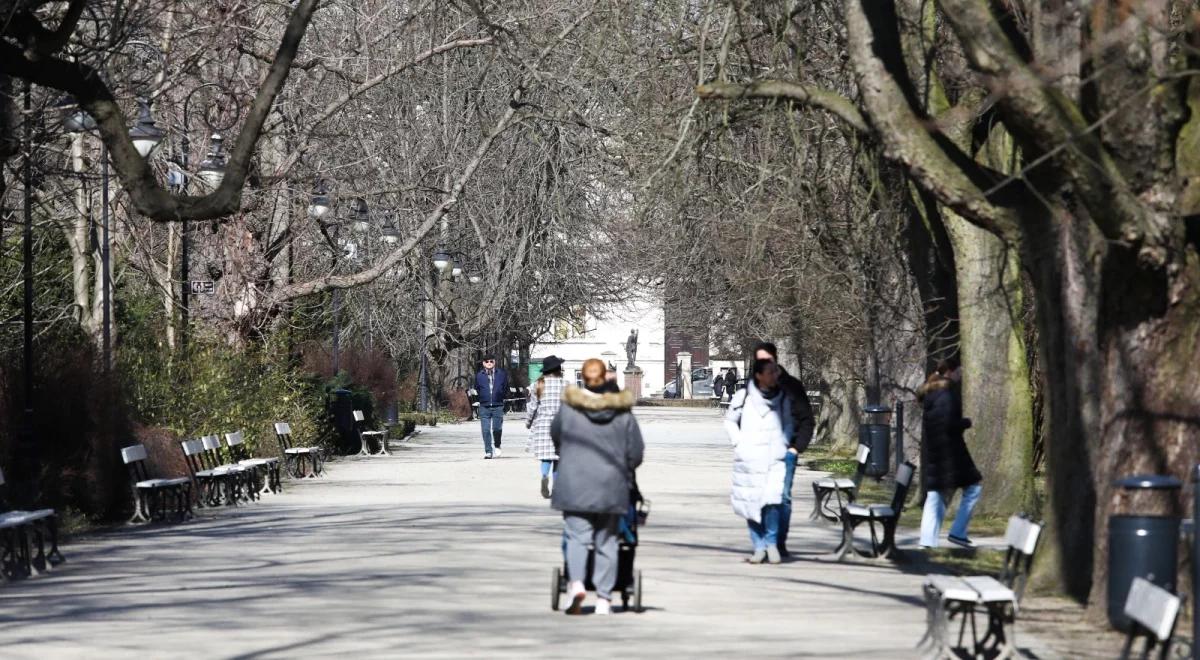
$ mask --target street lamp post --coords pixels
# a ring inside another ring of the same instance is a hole
[[[102,362],[105,373],[111,372],[112,350],[111,329],[112,325],[111,302],[112,291],[109,198],[109,161],[106,145],[101,140],[100,149],[101,175],[101,276],[102,338]],[[139,99],[139,117],[136,124],[128,133],[140,155],[147,157],[162,140],[165,134],[156,124],[151,114],[149,100]],[[73,97],[67,95],[55,105],[62,113],[62,123],[67,132],[78,133],[88,132],[96,128],[96,122],[91,116],[80,108]]]
[[[364,250],[364,257],[369,264],[370,260],[370,241],[367,235],[371,226],[369,209],[366,200],[358,196],[355,200],[353,215],[353,230],[363,236]],[[371,355],[373,339],[371,321],[371,299],[368,291],[366,298],[366,313],[365,317],[366,331],[366,350],[369,360]]]
[[[33,124],[31,93],[31,83],[26,79],[23,90],[24,129],[23,190],[22,278],[23,282],[23,416],[20,440],[21,449],[20,456],[25,463],[18,468],[19,477],[29,487],[21,493],[30,505],[37,500],[38,491],[36,472],[38,447],[35,438],[34,428],[33,345],[33,270],[32,173]]]
[[[326,183],[319,178],[314,181],[314,186],[309,205],[307,210],[310,217],[323,225],[323,220],[331,210],[330,200]],[[333,376],[336,377],[340,370],[340,330],[341,288],[334,288],[332,295],[333,332],[332,337],[332,362]],[[337,246],[340,227],[337,223],[328,226],[330,237]]]
[[[432,294],[429,299],[430,311],[426,316],[426,322],[433,326],[423,329],[423,335],[419,381],[419,406],[423,412],[429,412],[431,397],[428,358],[428,340],[431,329],[434,335],[438,333],[438,316],[436,303],[438,290],[441,283],[443,273],[449,273],[452,281],[460,280],[466,268],[466,257],[460,252],[449,252],[443,248],[438,248],[432,258],[431,284]],[[482,279],[471,269],[465,278],[473,285]]]
[[[101,254],[101,269],[102,341],[102,362],[105,373],[109,371],[111,364],[111,340],[109,300],[110,273],[109,262],[109,219],[108,215],[109,195],[107,148],[101,140],[100,149],[101,173],[101,213],[102,235],[100,250]],[[97,128],[94,119],[80,108],[74,98],[68,95],[57,103],[57,107],[62,113],[62,124],[67,131],[74,134],[89,132]]]
[[[188,219],[181,220],[180,269],[181,286],[180,291],[180,347],[186,354],[190,325],[190,224]],[[187,171],[190,165],[190,110],[193,97],[202,90],[221,87],[218,83],[209,82],[200,85],[187,94],[183,104],[183,118],[178,177],[171,177],[171,182],[177,193],[184,194],[188,191],[190,176]],[[216,130],[205,113],[204,118],[206,126],[213,131],[210,138],[211,146],[208,155],[201,163],[196,175],[212,189],[218,188],[225,174],[225,160],[221,151],[222,137]]]

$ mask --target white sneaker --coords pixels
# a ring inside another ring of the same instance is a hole
[[[586,598],[587,592],[581,581],[574,581],[569,583],[567,591],[572,600],[572,602],[565,611],[566,614],[574,615],[582,613],[582,601]]]
[[[600,615],[607,615],[611,613],[611,601],[606,599],[597,599],[595,606],[594,613]]]
[[[501,455],[501,450],[499,447],[495,447],[497,448],[494,448],[494,457],[498,459]]]

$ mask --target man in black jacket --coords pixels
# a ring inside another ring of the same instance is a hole
[[[790,445],[785,462],[786,469],[777,546],[783,556],[789,555],[786,544],[792,510],[792,487],[798,455],[805,450],[812,440],[815,424],[811,406],[803,383],[797,378],[789,374],[780,366],[779,385],[790,401],[793,420],[794,435],[790,439]],[[778,363],[777,348],[773,342],[759,342],[754,348],[754,358],[770,360]]]

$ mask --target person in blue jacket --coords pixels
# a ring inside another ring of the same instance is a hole
[[[509,384],[507,372],[503,369],[496,366],[495,355],[488,354],[483,357],[482,367],[475,377],[475,385],[479,406],[479,415],[485,451],[485,460],[500,456],[505,399],[508,392]]]

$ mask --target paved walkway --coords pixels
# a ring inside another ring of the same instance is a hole
[[[925,621],[918,591],[921,577],[890,566],[831,564],[827,556],[837,543],[836,529],[807,522],[813,473],[798,472],[792,546],[800,559],[778,566],[744,564],[749,544],[745,528],[728,507],[730,454],[715,411],[649,408],[638,412],[648,446],[639,481],[654,507],[638,553],[637,567],[644,572],[646,613],[571,617],[549,611],[551,568],[559,563],[560,520],[539,496],[537,463],[522,452],[526,437],[520,419],[508,419],[504,457],[485,462],[475,423],[430,428],[398,448],[396,458],[346,459],[330,464],[327,478],[289,483],[285,493],[236,510],[220,510],[183,525],[125,528],[75,541],[64,549],[69,561],[51,575],[0,586],[0,656],[7,658],[200,657],[268,658],[323,657],[723,657],[912,658]],[[1026,636],[1021,646],[1039,646]]]

